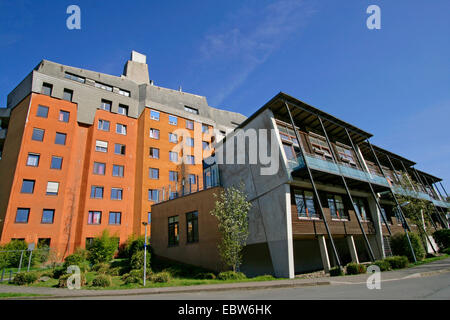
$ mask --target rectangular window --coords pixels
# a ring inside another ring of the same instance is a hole
[[[63,94],[63,100],[70,101],[71,103],[73,96],[73,91],[68,89],[64,89]]]
[[[106,111],[111,111],[111,108],[112,102],[107,100],[102,99],[101,102],[100,108]]]
[[[91,193],[90,197],[94,199],[103,199],[103,192],[104,188],[100,186],[92,186],[91,189]]]
[[[82,83],[85,83],[85,78],[74,75],[66,72],[65,74],[65,78],[75,81]]]
[[[113,88],[112,87],[102,83],[96,82],[95,85],[96,89],[97,88],[111,92],[113,91]]]
[[[186,155],[186,164],[193,164],[195,163],[195,159],[194,156],[190,155]]]
[[[319,218],[319,215],[317,214],[315,206],[313,193],[309,191],[296,190],[295,189],[294,194],[297,210],[297,214],[300,219],[300,217],[309,218]]]
[[[352,166],[356,166],[355,160],[353,156],[352,150],[347,148],[339,147],[341,146],[336,146],[336,150],[338,151],[338,156],[340,161],[346,164],[350,164]]]
[[[46,195],[58,195],[59,187],[59,182],[48,182],[47,184]]]
[[[330,150],[326,141],[327,140],[317,138],[315,137],[309,136],[309,139],[311,144],[313,148],[313,152],[317,155],[327,160],[332,160],[333,158]]]
[[[174,181],[174,182],[178,181],[178,172],[176,171],[169,171],[169,179],[170,181]]]
[[[94,162],[93,171],[94,174],[101,175],[105,175],[106,164],[104,163]]]
[[[119,114],[123,115],[128,116],[128,106],[120,104],[119,103],[118,110],[118,114]]]
[[[148,200],[150,201],[157,202],[159,199],[159,190],[155,189],[148,189]]]
[[[110,121],[99,119],[98,122],[98,129],[104,131],[109,131],[110,129]]]
[[[126,151],[126,146],[122,144],[115,144],[115,154],[121,155],[125,155]]]
[[[111,200],[122,200],[123,193],[123,189],[119,188],[112,188],[111,191]]]
[[[32,139],[32,140],[39,141],[43,141],[45,130],[37,128],[33,128]]]
[[[348,219],[348,215],[344,208],[344,205],[342,197],[343,196],[337,195],[328,194],[327,197],[328,206],[330,210],[331,217],[334,219]]]
[[[68,136],[64,133],[61,133],[57,132],[55,136],[55,144],[61,145],[65,145],[66,143],[66,136]]]
[[[178,137],[177,135],[173,133],[169,133],[169,142],[174,143],[178,143]]]
[[[198,230],[198,212],[191,212],[186,214],[187,232],[187,243],[194,243],[199,241]]]
[[[157,148],[150,147],[149,152],[149,154],[150,158],[157,159],[159,159],[159,149]]]
[[[179,227],[178,216],[173,216],[175,217],[169,217],[168,220],[168,245],[171,246],[177,246],[179,243]]]
[[[32,194],[34,192],[35,180],[28,180],[24,179],[22,183],[21,192],[21,193],[25,193]]]
[[[67,122],[65,123],[69,122],[70,112],[64,111],[65,110],[60,110],[59,115],[59,121],[62,122]]]
[[[28,155],[27,162],[27,166],[38,167],[39,163],[40,155],[38,154],[33,153],[29,153]]]
[[[40,249],[46,248],[50,248],[51,240],[51,238],[38,238],[37,248]]]
[[[149,168],[149,178],[151,179],[155,179],[155,180],[159,179],[159,169],[155,168]]]
[[[62,162],[63,158],[61,157],[56,156],[52,156],[51,165],[50,169],[56,169],[60,170],[62,166]]]
[[[177,125],[177,122],[178,118],[174,116],[169,115],[169,124],[173,125]]]
[[[17,211],[15,221],[15,223],[28,223],[29,216],[30,210],[29,208],[18,208]]]
[[[188,176],[188,180],[189,184],[195,184],[196,182],[196,176],[193,174],[189,174]]]
[[[109,224],[112,225],[120,225],[121,223],[121,212],[109,212]]]
[[[369,217],[368,212],[365,200],[366,199],[353,197],[354,203],[355,206],[357,211],[356,214],[358,214],[361,219],[366,221],[369,220],[370,220],[370,215]]]
[[[96,140],[96,151],[103,152],[107,152],[108,148],[108,142],[103,141],[99,140]]]
[[[36,117],[37,115],[37,117],[48,118],[48,114],[49,108],[45,106],[39,105],[37,111]]]
[[[94,240],[95,239],[91,237],[87,237],[86,240],[85,245],[86,249],[89,249],[92,245]]]
[[[54,214],[55,210],[51,209],[43,209],[43,212],[41,222],[43,224],[53,224],[54,220]]]
[[[52,84],[44,83],[43,82],[41,93],[48,96],[51,96],[52,94],[53,85]]]
[[[148,224],[152,223],[151,222],[151,212],[148,212]]]
[[[122,165],[113,165],[113,176],[116,177],[123,177],[124,175],[124,166]]]
[[[152,110],[150,112],[150,117],[152,120],[159,121],[160,117],[160,113],[158,111]]]
[[[93,224],[97,225],[101,224],[101,211],[89,211],[88,218],[88,224]]]
[[[197,109],[187,106],[186,106],[185,105],[184,110],[191,113],[196,114],[197,114],[198,116],[199,112]]]
[[[194,122],[189,120],[186,120],[186,128],[190,130],[193,130],[194,128]]]
[[[150,129],[150,138],[157,139],[159,139],[159,133],[160,133],[158,129],[152,129],[154,128]]]
[[[126,125],[120,124],[118,124],[120,123],[116,124],[116,133],[124,135],[128,134],[127,133],[127,129]]]
[[[287,160],[291,160],[295,159],[295,155],[293,147],[289,144],[283,143],[283,148],[285,152],[287,159]]]
[[[169,154],[169,160],[173,162],[178,162],[178,153],[170,151]]]
[[[202,133],[208,133],[209,131],[209,126],[204,124],[202,124]]]
[[[189,137],[187,137],[186,140],[186,145],[189,147],[194,147],[194,139]]]
[[[121,90],[120,88],[118,93],[121,95],[128,97],[130,97],[130,92],[126,90],[122,89]]]

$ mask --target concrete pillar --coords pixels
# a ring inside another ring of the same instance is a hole
[[[324,235],[319,235],[318,238],[319,245],[320,249],[321,257],[325,273],[329,273],[331,266],[330,268],[330,264],[329,255],[328,254],[326,241]]]
[[[369,242],[371,245],[376,259],[385,259],[385,254],[383,237],[381,221],[382,221],[381,213],[375,201],[372,196],[369,196],[368,199],[369,208],[373,223],[375,230],[375,235],[368,235]]]
[[[348,235],[346,238],[350,253],[351,254],[352,262],[357,263],[359,264],[359,260],[355,244],[353,235]]]

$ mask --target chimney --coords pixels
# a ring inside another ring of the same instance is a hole
[[[133,50],[131,53],[131,60],[127,61],[127,62],[124,68],[123,76],[139,84],[150,84],[149,77],[148,66],[146,62],[146,55],[137,52]]]

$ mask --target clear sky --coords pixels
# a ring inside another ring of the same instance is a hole
[[[0,0],[0,106],[6,106],[6,96],[42,59],[116,75],[121,74],[132,49],[147,55],[151,78],[157,85],[177,89],[181,85],[184,91],[206,96],[210,105],[250,115],[281,90],[373,134],[373,143],[417,162],[417,168],[445,179],[445,188],[450,192],[450,145],[449,141],[450,109],[450,0],[421,1],[403,0],[344,0],[249,0],[129,1],[48,1]],[[67,30],[66,25],[66,8],[75,3],[81,8],[81,30]],[[376,3],[381,9],[381,30],[370,30],[366,27],[367,7]]]

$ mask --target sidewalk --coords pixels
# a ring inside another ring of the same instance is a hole
[[[304,279],[280,280],[256,282],[231,283],[225,284],[199,285],[176,287],[114,290],[75,290],[52,288],[45,288],[7,285],[0,285],[0,293],[25,293],[47,295],[48,296],[28,297],[20,297],[20,299],[43,299],[80,297],[113,296],[152,294],[177,293],[186,293],[204,291],[247,290],[253,290],[273,288],[280,288],[324,285],[351,284],[365,283],[370,274],[363,274],[361,275]],[[450,272],[450,258],[445,259],[414,267],[394,271],[382,272],[381,277],[382,281],[393,281],[405,278],[433,276],[442,273]]]

